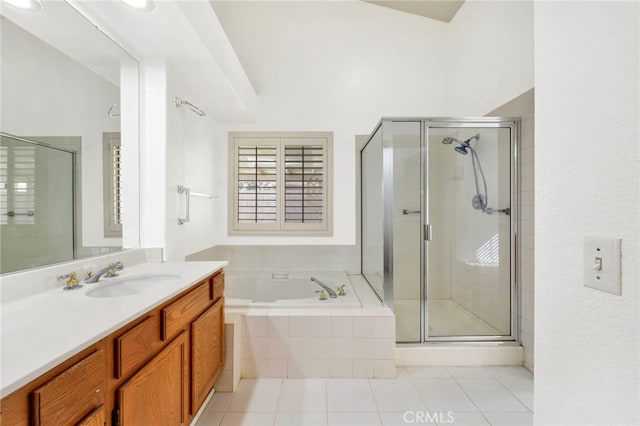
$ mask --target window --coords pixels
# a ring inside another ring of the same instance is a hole
[[[0,147],[0,224],[31,225],[35,224],[35,181],[36,175],[35,171],[36,155],[35,147],[12,144]]]
[[[121,208],[121,150],[120,133],[103,133],[103,188],[104,222],[104,238],[122,237]]]
[[[331,194],[332,132],[229,132],[229,142],[230,185],[229,192],[229,233],[237,235],[256,235],[260,234],[283,235],[309,235],[332,236],[331,205]]]

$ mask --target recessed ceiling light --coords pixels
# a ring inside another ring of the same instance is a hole
[[[122,1],[129,6],[136,9],[136,10],[143,11],[147,12],[153,10],[155,6],[155,4],[153,0],[120,0]]]
[[[39,0],[3,0],[3,2],[11,6],[25,11],[36,12],[40,11],[44,8]]]

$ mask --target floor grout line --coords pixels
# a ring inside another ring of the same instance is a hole
[[[507,413],[533,415],[533,411],[509,388],[496,372],[492,371],[485,367],[475,367],[487,373],[489,376],[475,377],[455,377],[446,367],[442,367],[449,377],[432,377],[431,379],[452,379],[457,386],[476,409],[476,412],[466,411],[459,413],[479,414],[488,424],[492,426],[488,413],[496,413],[505,414]],[[500,389],[504,389],[518,401],[527,410],[518,412],[506,411],[487,412],[483,411],[460,384],[459,380],[487,379],[488,377],[500,384]],[[230,413],[242,416],[250,414],[267,415],[273,415],[271,425],[277,425],[279,413],[285,416],[295,413],[304,419],[305,413],[312,413],[318,418],[323,418],[327,425],[331,426],[329,420],[330,409],[329,404],[329,384],[330,378],[321,378],[321,388],[324,392],[325,410],[321,411],[279,412],[283,405],[283,395],[286,378],[280,378],[278,386],[278,397],[273,412],[250,412],[246,411],[230,412],[229,408],[236,394],[234,391],[221,406],[221,414],[218,425],[223,424]],[[408,380],[410,387],[424,406],[415,408],[425,409],[429,413],[429,404],[419,390],[415,380],[428,379],[430,377],[413,377],[406,366],[402,366],[397,369],[403,369],[406,374],[391,380],[400,381]],[[367,381],[369,391],[375,405],[377,418],[382,426],[384,420],[383,416],[386,412],[382,410],[373,386],[375,379],[362,379]],[[346,412],[336,412],[337,415],[349,413],[356,415],[369,415],[373,412],[348,411]],[[299,379],[306,382],[314,379],[306,378]],[[201,423],[196,426],[211,426]],[[360,381],[356,377],[350,380]],[[524,376],[523,379],[529,380]]]

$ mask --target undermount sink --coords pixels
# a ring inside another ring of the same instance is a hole
[[[141,293],[156,288],[161,285],[170,283],[181,277],[177,275],[165,274],[148,274],[121,278],[99,283],[98,286],[87,291],[86,295],[90,297],[108,298],[113,297],[121,297]]]

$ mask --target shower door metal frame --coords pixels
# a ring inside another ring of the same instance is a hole
[[[517,237],[519,233],[519,208],[520,178],[518,164],[520,129],[521,118],[514,117],[383,117],[377,124],[360,150],[360,161],[362,161],[362,153],[378,130],[382,130],[383,168],[383,230],[383,294],[379,294],[368,280],[364,277],[378,298],[393,310],[394,295],[393,286],[393,258],[393,203],[394,199],[393,182],[393,137],[392,126],[393,122],[420,122],[420,203],[421,209],[420,232],[424,232],[428,219],[429,196],[428,167],[428,131],[430,127],[447,128],[510,128],[510,207],[511,211],[510,230],[511,253],[510,260],[510,304],[510,335],[484,336],[464,335],[428,337],[428,274],[427,263],[429,252],[428,240],[422,239],[420,260],[420,342],[395,342],[409,345],[444,342],[448,344],[466,344],[484,342],[488,344],[511,344],[519,338],[518,331],[519,292],[517,277]],[[361,266],[363,250],[361,245]]]
[[[510,276],[511,280],[510,287],[511,292],[510,299],[510,335],[490,335],[478,336],[474,335],[446,336],[429,336],[428,295],[429,284],[428,277],[429,242],[424,237],[422,243],[421,286],[421,330],[422,342],[443,342],[452,343],[517,341],[518,337],[518,300],[517,263],[517,236],[519,232],[519,199],[520,183],[518,165],[520,118],[512,117],[482,117],[474,118],[470,117],[460,118],[446,117],[442,118],[423,118],[421,132],[421,186],[422,198],[421,229],[425,229],[429,222],[429,191],[430,186],[428,170],[429,164],[429,128],[510,128],[510,134],[510,233]]]
[[[72,231],[71,234],[73,258],[69,260],[74,260],[78,258],[77,249],[76,221],[77,217],[76,208],[76,192],[77,188],[76,179],[76,170],[77,152],[69,149],[59,147],[43,142],[18,136],[2,131],[0,131],[0,137],[4,137],[35,146],[71,154],[71,202],[72,206],[71,211]],[[39,266],[47,266],[47,264]]]

